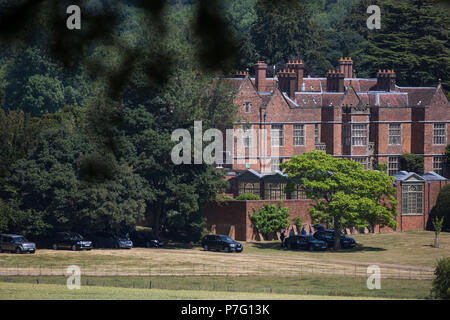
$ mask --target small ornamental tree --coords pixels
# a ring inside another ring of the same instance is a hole
[[[288,224],[289,209],[286,207],[282,207],[281,201],[278,206],[269,204],[266,204],[250,217],[252,223],[259,232],[266,238],[272,233],[279,231],[286,228]]]
[[[432,221],[434,229],[435,234],[434,247],[437,248],[439,247],[439,241],[438,237],[440,233],[442,230],[443,223],[444,221],[444,217],[434,217],[434,219]]]
[[[282,171],[288,175],[289,179],[286,192],[290,192],[296,185],[300,184],[308,197],[316,202],[309,212],[313,221],[325,223],[333,226],[335,242],[334,247],[339,250],[341,232],[346,228],[354,227],[358,228],[369,227],[373,230],[375,225],[386,226],[396,229],[396,201],[394,197],[395,189],[393,185],[393,178],[380,171],[369,170],[365,171],[361,164],[347,159],[333,157],[320,151],[313,151],[292,158],[281,165]]]

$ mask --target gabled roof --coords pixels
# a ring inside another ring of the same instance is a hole
[[[339,106],[356,106],[362,104],[361,100],[356,92],[353,87],[351,83],[350,84],[347,88],[342,99],[339,104],[341,105]]]
[[[393,175],[395,181],[410,182],[415,181],[419,182],[423,182],[425,180],[421,176],[413,172],[401,171]]]

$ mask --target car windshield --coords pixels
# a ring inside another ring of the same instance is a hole
[[[74,233],[69,233],[68,237],[72,240],[83,240],[83,238],[80,234]]]
[[[28,241],[23,237],[14,237],[13,239],[14,243],[23,243]]]
[[[220,239],[227,242],[234,242],[232,238],[228,236],[220,236]]]

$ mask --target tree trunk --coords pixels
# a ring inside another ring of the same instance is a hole
[[[335,218],[334,221],[334,248],[335,250],[339,250],[341,248],[340,239],[341,239],[340,226],[339,219]]]
[[[435,248],[439,248],[439,240],[437,235],[436,234],[434,242],[434,246]]]

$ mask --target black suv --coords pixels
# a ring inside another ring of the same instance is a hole
[[[106,248],[127,249],[131,249],[133,246],[133,242],[126,236],[120,234],[104,232],[96,232],[92,237],[93,244],[97,248]]]
[[[54,237],[52,247],[54,250],[63,249],[70,249],[74,251],[79,250],[92,250],[92,241],[86,240],[80,234],[73,232],[57,232]]]
[[[242,252],[243,248],[242,244],[235,241],[230,237],[225,235],[206,235],[202,240],[202,246],[205,251],[212,250],[228,252],[234,251],[237,252]]]
[[[35,243],[27,241],[24,237],[20,235],[10,234],[0,234],[0,252],[5,252],[5,251],[18,253],[19,254],[27,252],[31,253],[35,253],[36,247]]]
[[[325,230],[321,230],[314,233],[314,238],[327,242],[328,246],[330,247],[334,247],[334,230],[329,230],[323,229]],[[341,248],[347,248],[347,249],[355,247],[356,243],[356,241],[352,238],[341,234],[340,242],[341,246]]]
[[[289,249],[306,249],[310,251],[321,250],[326,250],[328,246],[326,242],[321,240],[317,240],[317,239],[310,235],[299,235],[295,236],[289,237],[285,239],[285,246]]]
[[[157,248],[165,245],[166,243],[164,240],[154,235],[153,233],[135,231],[131,233],[131,239],[133,242],[134,246],[139,247],[144,247],[149,248],[153,247]]]

